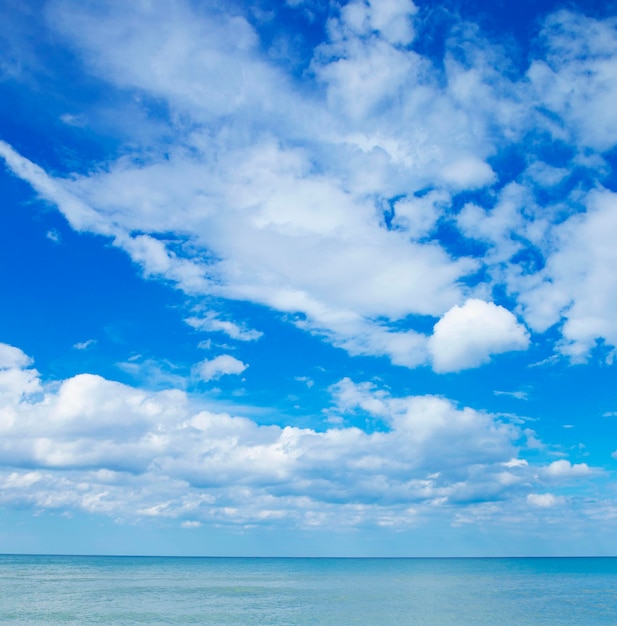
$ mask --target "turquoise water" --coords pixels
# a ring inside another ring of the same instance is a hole
[[[450,559],[281,559],[24,556],[0,556],[0,624],[138,624],[287,625],[475,625],[617,625],[617,558]]]

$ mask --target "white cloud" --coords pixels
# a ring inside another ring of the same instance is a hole
[[[515,428],[509,424],[501,423],[492,416],[468,408],[458,409],[451,401],[435,396],[413,396],[402,398],[395,398],[369,384],[355,384],[349,379],[344,379],[332,389],[338,406],[343,413],[361,410],[386,423],[400,437],[409,457],[409,462],[446,473],[448,467],[475,463],[506,462],[512,458],[512,442],[515,437]]]
[[[460,288],[454,283],[460,275],[476,266],[468,260],[451,261],[439,246],[432,244],[412,244],[402,233],[385,231],[375,219],[374,210],[364,201],[358,206],[335,189],[323,198],[333,207],[341,200],[334,212],[346,211],[331,224],[323,223],[297,202],[311,202],[313,182],[292,181],[284,182],[279,179],[262,190],[252,189],[263,195],[264,206],[256,213],[247,207],[232,217],[228,211],[212,217],[206,229],[196,224],[199,234],[223,261],[205,266],[199,257],[188,261],[167,249],[164,242],[147,235],[130,236],[118,224],[119,215],[114,214],[114,226],[93,226],[95,232],[114,233],[114,244],[122,247],[143,267],[147,275],[162,276],[172,280],[188,293],[201,293],[255,301],[283,311],[304,313],[307,318],[306,328],[329,338],[335,343],[355,354],[389,355],[395,363],[414,366],[424,361],[421,349],[426,340],[419,333],[393,331],[385,321],[375,322],[371,318],[382,315],[396,320],[412,312],[438,314],[460,298]],[[81,203],[56,188],[67,183],[52,181],[35,167],[36,175],[30,176],[31,165],[7,149],[10,162],[20,166],[30,182],[64,210],[65,197],[70,197],[70,207],[79,206],[82,216]],[[106,182],[78,180],[75,184],[81,186],[87,182],[105,194],[112,193],[115,203],[124,192],[124,183],[117,189],[113,174]],[[245,177],[255,175],[255,184],[263,186],[266,179],[276,173],[249,166],[240,169]],[[131,173],[139,177],[147,175],[150,189],[160,184],[168,174],[140,169]],[[300,212],[297,219],[281,205],[273,209],[272,205],[287,186],[290,195],[286,199]],[[272,155],[282,166],[283,156],[277,150]],[[171,227],[164,216],[159,228],[166,230]],[[153,228],[157,224],[151,214],[148,220]],[[136,226],[133,216],[126,226]],[[175,179],[169,191],[179,186]],[[185,226],[193,218],[186,215]]]
[[[252,329],[247,329],[242,327],[235,323],[228,320],[222,320],[215,312],[210,312],[202,317],[189,317],[184,321],[195,329],[206,332],[221,332],[236,340],[243,341],[254,341],[263,336],[262,332]]]
[[[346,4],[341,10],[340,24],[330,24],[331,29],[339,27],[344,31],[348,29],[355,35],[365,36],[377,32],[384,39],[392,44],[408,45],[412,41],[414,34],[412,20],[412,16],[416,13],[417,9],[411,0],[373,0],[368,2],[356,1]]]
[[[519,296],[525,317],[532,328],[541,331],[565,318],[562,331],[564,340],[560,346],[560,351],[574,361],[585,361],[597,340],[603,339],[612,346],[617,346],[617,321],[611,313],[617,305],[617,278],[611,268],[617,263],[617,250],[613,244],[611,234],[617,227],[617,194],[606,190],[596,190],[584,197],[586,211],[571,217],[555,229],[555,245],[540,276],[529,280],[531,286]]]
[[[210,19],[200,19],[199,15],[192,13],[187,3],[163,0],[154,4],[145,3],[126,5],[110,2],[88,7],[79,3],[58,0],[49,4],[47,15],[50,24],[81,48],[92,70],[106,77],[112,75],[115,81],[126,87],[134,87],[199,108],[206,115],[228,115],[246,104],[247,97],[266,94],[264,87],[273,82],[273,71],[250,54],[256,48],[257,38],[251,27],[243,17],[219,15]],[[144,63],[138,67],[127,61],[126,53]],[[208,89],[211,84],[217,84],[218,90]]]
[[[0,433],[5,428],[11,428],[16,418],[16,413],[13,405],[18,402],[34,394],[40,392],[41,388],[37,371],[28,367],[32,364],[32,359],[21,350],[8,344],[0,343],[0,403],[6,404],[6,408],[0,411]]]
[[[60,233],[56,230],[52,229],[46,232],[46,238],[53,242],[57,244],[61,242],[62,240]]]
[[[80,350],[85,350],[91,347],[97,343],[97,339],[89,339],[87,340],[82,342],[78,342],[73,345],[74,348]]]
[[[384,328],[387,318],[398,319],[411,313],[440,314],[461,297],[456,280],[475,266],[474,262],[452,260],[436,245],[414,245],[398,232],[387,232],[379,221],[374,200],[366,196],[365,175],[347,168],[348,159],[338,159],[325,171],[316,173],[308,146],[293,150],[280,141],[237,144],[234,126],[253,122],[247,112],[276,108],[277,132],[288,132],[286,111],[295,110],[293,133],[313,143],[321,138],[332,152],[349,152],[349,136],[338,131],[337,113],[297,96],[277,72],[266,66],[254,47],[256,37],[244,21],[193,13],[182,3],[172,13],[167,3],[121,11],[113,4],[93,16],[88,10],[60,1],[52,12],[53,22],[82,51],[92,69],[114,83],[144,89],[161,96],[196,122],[198,129],[188,139],[194,156],[188,160],[185,150],[178,150],[163,162],[136,166],[125,160],[96,175],[63,184],[118,228],[153,232],[192,231],[191,259],[171,255],[162,240],[148,235],[130,237],[114,231],[116,245],[124,247],[149,275],[170,278],[186,290],[254,301],[309,316],[308,328],[333,340],[337,345],[355,347],[357,320],[362,323],[370,353],[392,355],[396,362],[417,364],[423,360],[394,354],[396,340],[391,340],[392,329]],[[345,7],[344,14],[365,11],[366,28],[382,34],[367,53],[377,64],[365,74],[367,82],[381,81],[376,98],[388,98],[403,76],[392,62],[393,75],[383,82],[383,58],[398,58],[404,67],[417,62],[417,54],[395,48],[414,34],[404,16],[416,13],[412,2],[389,2]],[[225,101],[250,103],[236,121],[233,110],[220,110],[208,85],[211,80],[231,90]],[[387,144],[391,135],[402,140],[403,151],[413,150],[410,166],[429,152],[417,148],[418,131],[402,138],[397,130],[382,135]],[[226,114],[225,143],[198,127],[207,117]],[[242,85],[242,94],[234,100],[238,88],[231,79],[237,64],[257,80]],[[362,57],[362,33],[353,30],[345,41]],[[158,67],[156,73],[139,62],[127,67],[125,59],[145,56]],[[222,76],[211,76],[223,51],[227,69]],[[397,188],[384,191],[390,196],[414,190]],[[372,153],[356,162],[362,173]],[[205,267],[199,257],[221,259]],[[348,314],[353,321],[350,327],[341,319]],[[373,324],[372,317],[382,317],[381,324]],[[346,96],[351,83],[344,77]],[[332,314],[340,321],[333,328]],[[350,188],[350,175],[357,181]]]
[[[440,216],[441,211],[449,204],[451,198],[447,192],[441,191],[432,191],[420,197],[406,197],[397,201],[394,206],[395,212],[393,222],[397,227],[402,228],[409,237],[416,240],[429,235],[435,226]]]
[[[65,125],[81,128],[85,127],[87,123],[85,119],[81,116],[67,113],[60,116],[60,119]]]
[[[363,410],[386,426],[369,433],[349,425],[320,431],[307,428],[258,425],[253,419],[208,410],[202,399],[198,405],[180,390],[144,391],[86,373],[50,385],[42,385],[36,376],[39,393],[32,396],[30,380],[13,376],[13,396],[0,396],[1,440],[0,502],[6,505],[33,506],[41,509],[84,510],[121,519],[158,516],[176,518],[194,527],[196,523],[290,523],[296,526],[378,524],[404,525],[415,521],[417,507],[500,498],[532,478],[526,462],[515,462],[520,429],[486,413],[458,407],[446,399],[430,396],[395,397],[375,387],[345,379],[333,388],[335,409],[345,421]],[[14,374],[34,372],[17,366],[10,369]]]
[[[186,520],[181,523],[181,527],[189,529],[194,528],[198,528],[202,525],[201,522],[193,520]]]
[[[523,459],[514,458],[502,464],[506,467],[524,467],[528,466],[528,462],[524,459]]]
[[[557,496],[550,493],[536,494],[538,493],[531,493],[527,495],[527,502],[531,505],[535,507],[544,508],[551,508],[563,503],[565,498]]]
[[[142,385],[152,388],[160,389],[169,388],[183,388],[187,385],[185,377],[179,374],[176,367],[168,361],[152,359],[145,359],[140,355],[134,355],[124,362],[117,363],[116,367],[129,374]]]
[[[609,312],[614,309],[612,278],[600,269],[612,266],[612,254],[602,239],[611,229],[610,209],[594,209],[594,193],[585,198],[578,191],[545,207],[534,194],[540,186],[559,193],[559,182],[584,169],[587,189],[611,169],[600,155],[617,141],[615,109],[617,40],[612,19],[601,21],[562,10],[546,18],[535,58],[525,76],[515,75],[508,46],[488,42],[469,24],[460,24],[447,35],[442,65],[410,48],[418,12],[412,1],[351,2],[332,11],[324,42],[316,48],[301,85],[261,51],[258,34],[245,18],[185,2],[83,4],[69,0],[53,0],[46,11],[50,29],[76,54],[86,71],[100,79],[130,109],[123,127],[133,130],[134,153],[106,163],[84,164],[82,175],[52,176],[1,142],[0,152],[13,172],[31,184],[40,196],[57,205],[74,229],[102,234],[128,253],[148,277],[166,279],[190,295],[249,301],[300,317],[303,328],[354,354],[384,356],[410,368],[427,362],[427,340],[414,316],[441,316],[470,295],[487,299],[493,286],[505,287],[528,326],[538,333],[564,320],[562,353],[584,361],[599,338],[614,346],[617,334]],[[456,194],[492,185],[502,176],[498,155],[520,150],[522,140],[530,162],[518,178],[501,189],[489,189],[458,212]],[[471,259],[439,234],[440,226],[453,226],[488,249]],[[215,316],[204,323],[213,330],[248,340],[255,332]],[[550,164],[547,148],[552,140],[573,144],[571,163]],[[494,338],[470,362],[480,362],[507,347]],[[153,121],[144,102],[159,101],[168,112]],[[483,284],[469,289],[467,278],[481,268]],[[510,336],[518,350],[525,346],[524,331]],[[571,247],[578,262],[568,261]],[[589,206],[580,215],[580,200]]]
[[[526,175],[530,177],[533,181],[546,188],[549,188],[559,184],[567,178],[570,172],[567,168],[559,168],[551,166],[544,162],[536,161],[529,166],[526,171]]]
[[[220,355],[210,360],[204,360],[197,364],[194,369],[198,377],[202,380],[207,382],[219,378],[224,375],[238,375],[245,371],[248,365],[230,355]]]
[[[506,396],[514,398],[521,400],[527,400],[529,393],[522,391],[504,391],[496,390],[492,393],[497,396]]]
[[[32,364],[32,359],[25,354],[22,350],[13,346],[4,343],[0,343],[0,369],[5,370],[17,368],[24,368]]]
[[[454,306],[435,325],[433,334],[428,343],[434,370],[440,372],[450,372],[478,366],[489,361],[491,356],[509,351],[526,349],[529,343],[529,334],[525,329],[508,310],[500,306],[477,299],[468,299],[463,306]]]
[[[563,9],[551,15],[546,20],[542,34],[547,50],[546,58],[536,60],[529,69],[528,76],[535,90],[538,104],[561,118],[562,124],[552,124],[549,115],[546,120],[557,138],[574,140],[584,146],[588,146],[604,151],[612,148],[617,142],[617,113],[613,104],[617,96],[617,72],[614,61],[617,54],[617,37],[614,18],[602,21]]]
[[[589,476],[594,472],[586,463],[572,464],[567,460],[561,459],[551,463],[540,472],[542,476],[549,479],[565,479]]]
[[[490,165],[474,157],[467,157],[448,164],[442,169],[441,174],[444,180],[457,188],[466,189],[473,189],[489,185],[496,181],[496,176]]]
[[[466,204],[456,218],[457,226],[466,237],[491,244],[492,248],[488,253],[488,263],[494,263],[507,260],[522,249],[520,238],[521,232],[525,232],[525,220],[521,214],[523,207],[528,207],[533,201],[528,189],[516,183],[510,183],[500,191],[497,203],[489,211],[473,203]]]
[[[182,140],[161,159],[122,159],[87,176],[55,180],[4,145],[3,155],[14,172],[29,181],[43,197],[57,204],[75,228],[108,235],[142,267],[146,276],[165,277],[189,293],[247,300],[306,316],[306,328],[354,354],[383,355],[411,368],[425,361],[425,337],[411,330],[399,331],[395,322],[414,314],[440,315],[463,297],[458,280],[478,266],[470,259],[452,259],[436,242],[410,242],[408,233],[418,238],[430,231],[438,217],[433,202],[448,203],[448,192],[435,192],[416,200],[412,194],[445,168],[462,184],[485,184],[492,175],[483,144],[477,157],[477,133],[462,134],[453,147],[451,128],[465,128],[465,118],[426,77],[426,60],[404,47],[413,37],[414,4],[406,0],[348,4],[330,25],[331,42],[318,50],[313,65],[318,78],[328,84],[327,102],[301,97],[286,79],[259,55],[256,34],[243,18],[193,12],[186,3],[123,6],[111,3],[92,8],[62,0],[51,4],[49,23],[72,43],[91,71],[117,86],[141,90],[167,102],[180,119],[191,119],[191,135],[175,127]],[[391,107],[402,98],[406,103],[396,116],[380,116],[373,133],[341,122],[340,100],[356,120],[372,114],[377,106]],[[380,208],[392,197],[398,197],[397,231],[384,228]],[[159,236],[190,232],[191,240],[184,248]],[[245,127],[271,129],[265,136],[260,130],[248,145],[243,140]],[[210,319],[221,330],[248,338],[224,320]],[[224,119],[225,129],[213,135],[208,123]],[[334,157],[314,167],[324,150]]]

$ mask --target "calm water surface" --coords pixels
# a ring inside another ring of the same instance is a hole
[[[0,624],[136,624],[289,625],[475,625],[617,625],[617,558],[463,559],[290,559],[10,556],[0,556]]]

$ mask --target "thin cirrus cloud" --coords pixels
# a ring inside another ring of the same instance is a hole
[[[185,319],[186,323],[197,330],[208,332],[220,332],[225,334],[232,339],[242,341],[254,341],[260,338],[264,334],[259,331],[252,329],[246,329],[235,323],[228,320],[224,320],[219,318],[216,313],[210,312],[204,316],[198,317],[190,317]]]

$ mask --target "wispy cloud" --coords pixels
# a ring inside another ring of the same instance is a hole
[[[89,339],[82,342],[78,342],[73,345],[74,348],[78,350],[86,350],[90,348],[95,345],[96,345],[97,341],[96,339]]]
[[[220,332],[225,334],[232,339],[243,341],[254,341],[262,337],[263,333],[253,329],[246,329],[231,321],[220,319],[216,313],[210,312],[203,316],[186,318],[185,321],[188,325],[200,331],[207,332]]]
[[[496,390],[492,393],[497,396],[505,396],[514,398],[520,400],[527,400],[529,396],[528,392],[520,391],[506,391]]]

